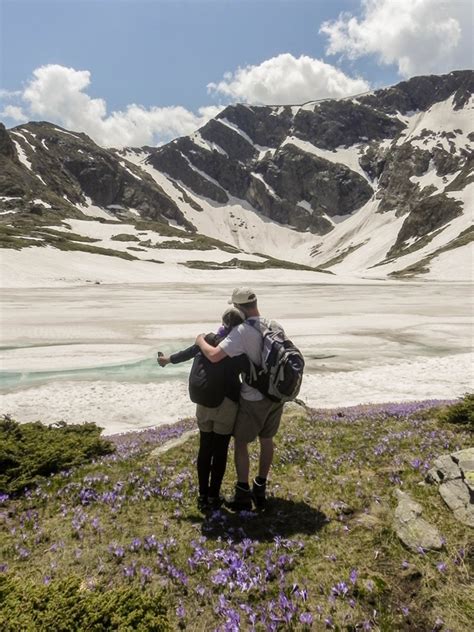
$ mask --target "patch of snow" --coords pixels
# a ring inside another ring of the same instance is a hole
[[[5,211],[0,211],[0,215],[4,215],[16,213],[18,211],[12,210],[7,210]]]
[[[311,213],[313,212],[313,210],[309,202],[305,200],[304,200],[297,202],[297,205]]]
[[[313,259],[313,265],[320,265],[349,249],[364,244],[350,253],[339,263],[329,269],[337,274],[353,274],[357,276],[363,276],[367,268],[383,260],[393,244],[406,217],[396,217],[396,211],[377,213],[379,201],[372,197],[363,207],[347,217],[343,222],[336,224],[332,232],[324,236],[318,253]],[[380,271],[377,278],[384,275]]]
[[[198,232],[231,244],[248,253],[261,252],[277,258],[284,258],[290,261],[314,265],[310,255],[310,249],[313,244],[308,238],[308,234],[290,229],[270,220],[258,212],[249,203],[229,195],[229,203],[223,206],[195,193],[181,183],[181,187],[205,212],[198,211],[183,200],[183,194],[171,178],[153,168],[151,165],[145,163],[142,166],[178,206],[188,220],[196,227]],[[228,252],[228,259],[237,256]]]
[[[455,172],[454,174],[450,174],[446,176],[438,176],[436,173],[436,167],[433,160],[430,161],[427,171],[421,176],[410,176],[410,181],[419,185],[420,190],[429,186],[434,186],[439,191],[443,191],[445,187],[449,185],[458,175],[459,171]]]
[[[59,128],[57,127],[54,128],[54,129],[59,132],[63,134],[69,135],[77,140],[81,140],[80,139],[77,135]]]
[[[262,174],[251,172],[252,176],[260,181],[264,184],[266,189],[268,190],[270,194],[276,198],[280,198],[279,197],[274,190],[265,180]]]
[[[300,139],[291,135],[285,139],[280,147],[290,144],[306,152],[334,163],[342,164],[360,175],[366,180],[370,181],[367,175],[360,166],[359,161],[363,144],[358,144],[347,148],[343,146],[338,147],[333,151],[327,150],[317,147],[311,143]]]
[[[104,209],[93,204],[91,198],[86,197],[86,205],[77,205],[77,208],[85,215],[92,217],[107,219],[112,219],[113,217],[111,213],[105,211]]]
[[[254,146],[254,142],[246,132],[245,132],[235,124],[231,122],[225,118],[219,118],[214,120],[226,126],[238,134],[251,145]]]
[[[203,138],[199,132],[195,132],[195,133],[191,135],[191,138],[194,143],[205,150],[210,152],[215,151],[227,157],[229,156],[226,151],[216,143],[207,140]]]
[[[142,181],[142,178],[129,169],[124,161],[121,161],[119,164],[131,175],[136,179],[140,181]]]
[[[279,149],[270,147],[262,146],[255,144],[255,148],[257,149],[259,153],[258,160],[262,160],[269,152],[272,158],[276,152]]]
[[[179,230],[183,232],[186,232],[186,229],[175,220],[171,219],[168,219],[168,225]]]
[[[41,205],[47,208],[51,208],[51,204],[45,202],[40,199],[35,199],[32,201],[36,204]]]
[[[26,166],[30,171],[33,171],[32,168],[31,162],[29,161],[25,152],[18,141],[15,141],[13,138],[13,142],[15,146],[17,152],[18,158],[22,164]]]
[[[399,258],[395,261],[373,269],[366,272],[366,277],[378,277],[395,271],[402,270],[411,265],[416,263],[453,240],[462,232],[472,226],[472,210],[469,205],[474,193],[474,183],[470,183],[463,191],[449,192],[449,196],[454,198],[463,202],[465,210],[463,214],[455,218],[445,225],[442,231],[431,240],[426,246],[404,256]],[[451,250],[447,252],[448,257],[443,256],[441,260],[444,261],[452,257],[455,262],[457,259],[456,250]],[[459,279],[464,280],[468,278],[472,278],[472,270],[466,270]],[[432,263],[427,265],[430,269],[439,271],[439,267],[435,266]],[[431,280],[435,278],[435,273],[432,271],[430,276]],[[463,252],[468,253],[469,247]],[[469,261],[467,260],[464,265],[468,265]]]
[[[458,281],[463,280],[471,282],[474,280],[473,276],[474,264],[474,241],[470,243],[452,250],[442,253],[430,261],[428,265],[430,272],[423,275],[423,279],[432,279],[444,281]]]
[[[206,173],[195,166],[189,159],[186,155],[181,152],[180,153],[181,155],[185,160],[188,164],[190,168],[201,176],[201,177],[210,182],[216,186],[224,191],[223,187],[219,184],[219,182],[210,176]]]
[[[47,184],[41,176],[42,175],[36,174],[35,174],[38,179],[46,186],[48,186]]]
[[[329,219],[331,219],[333,223],[338,224],[343,222],[357,213],[358,212],[357,210],[353,212],[348,214],[342,215],[334,215]]]
[[[18,136],[29,146],[31,150],[35,152],[36,151],[36,147],[29,142],[24,133],[21,133],[17,131],[12,131],[11,133],[16,135]]]
[[[47,145],[46,144],[45,139],[41,139],[42,146],[43,146],[45,150],[49,151],[49,149]]]
[[[431,149],[437,144],[450,152],[451,142],[458,149],[470,149],[471,145],[467,135],[471,131],[474,106],[474,96],[469,101],[462,109],[455,110],[453,106],[454,95],[446,100],[436,103],[426,112],[421,111],[414,114],[399,117],[407,126],[395,144],[399,145],[407,141],[421,149]],[[440,130],[447,133],[453,133],[455,137],[449,140],[441,136],[441,133],[433,130]],[[425,138],[418,138],[425,129],[432,132]],[[460,135],[456,130],[464,130]]]
[[[384,402],[388,399],[392,402],[459,397],[474,386],[472,378],[473,354],[466,353],[442,357],[415,359],[405,362],[377,366],[348,372],[306,375],[303,380],[302,388],[299,396],[309,405],[319,408],[326,408]]]
[[[94,245],[101,247],[123,252],[130,252],[139,259],[146,261],[150,259],[156,259],[164,261],[184,261],[190,259],[200,259],[200,251],[168,249],[161,250],[153,248],[153,245],[172,241],[184,243],[189,243],[190,239],[185,237],[176,237],[170,238],[151,230],[139,231],[131,224],[106,224],[96,221],[73,219],[67,219],[71,232],[94,239],[99,240]],[[152,247],[140,246],[138,241],[121,241],[113,240],[112,237],[118,234],[128,234],[137,238],[141,241],[151,240]],[[129,246],[144,248],[144,251],[128,251]],[[215,260],[210,256],[208,260]],[[230,258],[227,253],[226,259]]]
[[[2,266],[0,280],[0,287],[13,288],[25,287],[32,288],[82,286],[95,279],[103,284],[180,283],[195,285],[204,283],[213,286],[219,273],[214,270],[191,269],[173,262],[158,264],[144,260],[127,261],[119,258],[77,251],[62,252],[49,246],[41,247],[32,247],[19,250],[6,250],[2,252]],[[266,269],[257,271],[240,268],[222,270],[222,278],[231,288],[258,282],[291,284],[336,283],[335,278],[330,275],[309,271],[280,270]],[[237,255],[213,249],[211,261],[215,261],[219,258],[227,260]],[[185,259],[181,253],[180,261],[196,259],[203,259],[203,251],[196,252],[186,251]],[[173,250],[154,250],[154,258],[162,261],[165,256],[173,257]],[[117,251],[121,242],[112,242]]]

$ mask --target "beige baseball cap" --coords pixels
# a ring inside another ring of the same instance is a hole
[[[232,293],[231,299],[227,302],[230,304],[234,304],[243,305],[247,303],[251,303],[257,299],[255,292],[250,288],[244,288],[235,288]]]

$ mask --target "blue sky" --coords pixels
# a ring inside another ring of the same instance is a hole
[[[392,84],[412,75],[468,67],[473,54],[466,33],[473,20],[469,1],[455,0],[448,9],[437,0],[125,0],[1,0],[1,117],[8,127],[30,119],[45,119],[86,132],[103,144],[127,144],[134,141],[160,142],[185,132],[218,111],[218,107],[237,100],[250,103],[297,102],[329,96],[335,97]],[[389,21],[391,25],[389,38],[383,31]],[[407,38],[407,19],[413,39]],[[133,133],[141,125],[143,133]]]

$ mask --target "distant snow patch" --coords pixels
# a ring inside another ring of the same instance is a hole
[[[107,213],[104,209],[93,204],[91,198],[86,197],[86,205],[77,205],[77,208],[85,215],[96,218],[111,219],[112,217],[111,213]]]
[[[30,147],[32,151],[36,151],[36,147],[29,142],[25,136],[25,135],[17,131],[13,131],[12,134],[14,134],[18,136]]]
[[[298,202],[297,205],[298,206],[306,210],[311,213],[313,212],[313,210],[309,202],[305,200]]]
[[[235,124],[229,121],[228,119],[224,118],[218,118],[216,120],[229,128],[240,135],[245,140],[251,145],[254,146],[254,142],[247,133],[246,133],[240,128]]]
[[[219,188],[225,191],[225,189],[213,178],[195,166],[189,159],[186,155],[181,152],[180,153],[181,155],[185,160],[188,164],[191,169],[197,173],[203,178],[210,182]]]
[[[334,163],[343,165],[362,176],[365,180],[369,180],[367,175],[360,166],[359,161],[363,144],[354,145],[349,147],[339,146],[333,151],[320,148],[307,141],[292,136],[286,138],[281,145],[281,147],[290,144],[305,152]]]
[[[277,198],[279,198],[279,197],[272,187],[265,181],[264,177],[260,174],[255,172],[251,172],[251,175],[260,181],[264,184],[266,189],[268,190],[271,195]]]
[[[431,158],[427,171],[421,176],[412,176],[408,179],[413,183],[418,184],[421,190],[426,187],[433,186],[439,191],[444,189],[448,184],[456,178],[460,171],[458,171],[448,176],[438,176],[436,173],[436,167],[433,160]]]
[[[13,142],[15,146],[17,152],[18,158],[22,164],[26,166],[28,170],[33,171],[31,163],[28,159],[26,154],[25,152],[18,141],[13,140]]]
[[[32,201],[36,204],[41,205],[47,208],[51,208],[51,206],[49,203],[42,201],[44,200],[39,199],[35,199]]]
[[[70,136],[78,140],[80,140],[78,136],[74,134],[64,130],[57,127],[54,128],[54,129],[59,132],[63,134],[65,134]]]
[[[131,175],[136,179],[140,181],[142,181],[142,178],[136,174],[131,170],[129,168],[124,161],[121,161],[119,164]]]
[[[216,143],[207,140],[203,138],[199,132],[195,132],[191,137],[192,141],[198,146],[202,148],[207,151],[211,152],[216,151],[222,155],[229,157],[226,151]]]

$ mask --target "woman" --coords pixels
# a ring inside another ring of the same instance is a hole
[[[159,352],[157,360],[160,366],[165,367],[168,363],[176,364],[194,358],[189,380],[189,389],[191,400],[197,404],[196,414],[200,435],[199,450],[197,460],[197,466],[199,489],[198,506],[201,511],[216,509],[221,506],[223,499],[219,494],[226,467],[229,443],[237,414],[241,383],[239,375],[247,370],[248,360],[245,355],[232,358],[228,357],[218,363],[213,364],[206,359],[196,344],[182,351],[177,352],[168,357]],[[222,317],[222,324],[217,333],[206,334],[205,340],[214,347],[229,334],[232,328],[242,323],[245,319],[244,314],[234,306],[225,311]]]

